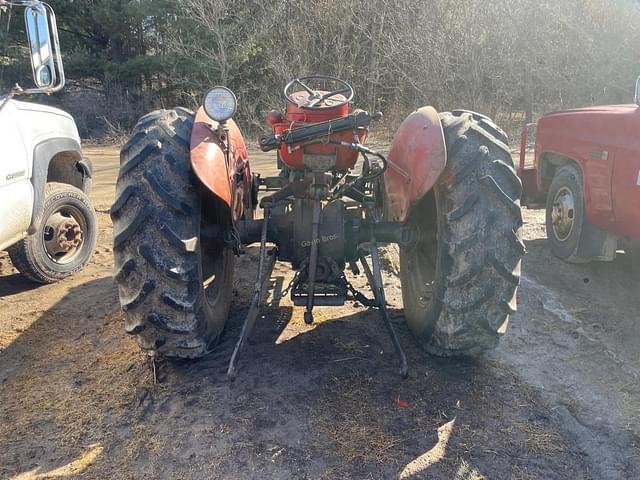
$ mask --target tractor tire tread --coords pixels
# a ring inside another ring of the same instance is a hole
[[[428,308],[420,307],[415,298],[415,288],[402,289],[406,312],[416,317],[407,320],[425,350],[439,356],[474,356],[496,346],[510,316],[515,310],[515,295],[519,284],[521,259],[525,249],[521,239],[522,216],[520,207],[521,183],[517,178],[512,159],[506,144],[506,134],[485,117],[464,110],[441,114],[448,154],[447,166],[433,189],[439,210],[437,261],[435,285],[431,303]],[[418,219],[420,214],[418,207],[412,214]],[[406,302],[413,302],[408,310]]]
[[[143,173],[144,180],[145,179],[152,190],[164,203],[172,208],[177,212],[187,216],[192,214],[193,210],[186,200],[181,199],[176,192],[172,192],[171,190],[161,183],[152,170],[148,170]]]
[[[114,223],[114,279],[118,287],[121,305],[125,313],[125,331],[135,336],[141,348],[151,355],[187,358],[196,358],[206,354],[222,331],[228,312],[230,299],[224,299],[214,305],[205,304],[201,262],[200,239],[200,190],[190,165],[190,139],[194,115],[189,109],[177,108],[152,112],[140,118],[129,141],[121,149],[121,167],[116,188],[116,198],[110,212]]]

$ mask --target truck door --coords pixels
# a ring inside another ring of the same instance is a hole
[[[33,188],[29,180],[30,174],[29,156],[17,120],[18,116],[15,105],[10,101],[0,111],[0,170],[0,250],[4,249],[23,237],[30,223],[33,205]]]
[[[640,105],[628,117],[629,121],[625,124],[625,143],[617,152],[614,165],[614,172],[612,182],[612,187],[614,203],[615,223],[615,230],[617,234],[629,237],[636,240],[640,239]]]

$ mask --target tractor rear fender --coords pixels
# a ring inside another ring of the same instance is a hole
[[[443,130],[438,113],[433,107],[427,106],[415,111],[404,120],[395,134],[388,157],[388,167],[384,175],[385,186],[388,202],[387,206],[392,220],[402,222],[406,220],[412,207],[423,198],[426,193],[430,191],[445,168],[446,162],[446,148]]]
[[[203,108],[200,108],[196,115],[191,137],[190,146],[191,150],[190,157],[192,168],[198,178],[206,188],[228,206],[235,219],[242,217],[246,203],[245,196],[251,194],[251,174],[249,166],[247,149],[242,135],[236,123],[231,119],[227,121],[229,152],[229,162],[227,166],[224,150],[224,146],[217,133],[218,123],[207,116]]]

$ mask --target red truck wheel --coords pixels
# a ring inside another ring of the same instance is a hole
[[[577,253],[580,240],[585,221],[584,199],[582,178],[578,169],[572,165],[566,165],[558,170],[548,192],[546,206],[546,224],[547,236],[552,248],[553,253],[558,257],[568,262],[577,263],[583,263],[589,260],[579,257]]]

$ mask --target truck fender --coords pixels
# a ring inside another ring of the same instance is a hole
[[[31,181],[34,193],[34,200],[31,221],[28,231],[29,235],[35,232],[40,213],[43,207],[45,186],[49,178],[49,171],[52,160],[62,154],[68,156],[74,163],[73,175],[67,175],[63,178],[56,179],[73,185],[81,189],[88,194],[91,186],[92,167],[90,160],[82,156],[81,147],[78,141],[72,138],[64,137],[50,138],[39,143],[34,148]]]
[[[395,134],[388,157],[388,167],[384,175],[384,180],[387,198],[387,209],[391,216],[390,220],[404,222],[408,216],[412,206],[421,200],[426,193],[430,191],[445,168],[446,162],[446,148],[443,129],[438,113],[433,107],[425,106],[410,114],[402,123]]]
[[[571,157],[553,152],[545,152],[540,154],[539,167],[539,183],[546,199],[549,193],[550,186],[554,176],[560,169],[570,166],[575,169],[581,180],[583,209],[584,207],[584,219],[577,244],[574,253],[575,257],[583,261],[611,261],[615,260],[618,243],[618,238],[612,233],[593,223],[591,217],[592,213],[587,197],[589,188],[582,163]],[[550,169],[553,175],[547,174]]]
[[[245,204],[245,195],[250,194],[251,176],[247,159],[248,155],[246,145],[237,124],[231,119],[227,121],[229,152],[229,162],[227,166],[223,145],[217,132],[218,126],[217,122],[208,117],[203,108],[200,108],[196,115],[192,132],[190,147],[191,151],[190,158],[192,168],[200,182],[212,193],[226,204],[235,219],[239,219],[244,212]]]

